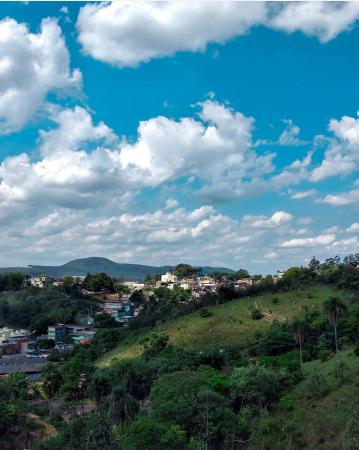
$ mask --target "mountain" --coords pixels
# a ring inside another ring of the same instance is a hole
[[[162,274],[171,270],[173,266],[150,266],[137,264],[117,263],[106,258],[98,257],[88,257],[90,258],[76,259],[59,266],[50,266],[30,265],[27,267],[12,267],[0,268],[0,273],[5,273],[17,271],[36,276],[42,274],[46,274],[53,277],[59,277],[67,275],[76,276],[83,276],[89,273],[104,272],[113,277],[120,277],[126,280],[142,280],[148,275]],[[221,267],[214,267],[204,266],[202,269],[204,275],[214,271],[218,271],[228,273],[233,273],[234,271],[230,269]]]

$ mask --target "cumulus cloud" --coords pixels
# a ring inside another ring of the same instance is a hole
[[[356,170],[359,166],[359,119],[347,116],[343,116],[340,120],[332,119],[329,123],[328,129],[334,134],[334,138],[332,139],[328,148],[325,153],[324,158],[321,164],[312,171],[311,178],[312,181],[320,181],[328,177],[342,175],[347,175]]]
[[[269,21],[269,26],[290,33],[297,31],[301,32],[309,36],[314,36],[324,43],[334,38],[340,33],[351,28],[357,20],[359,16],[359,4],[356,2],[331,2],[312,1],[308,2],[293,2],[279,3],[275,8]]]
[[[277,211],[269,218],[265,218],[259,219],[254,221],[251,226],[254,228],[273,228],[289,222],[293,219],[293,215],[289,213],[282,211]]]
[[[355,2],[285,2],[281,3],[249,2],[170,2],[144,2],[122,1],[108,3],[88,4],[81,8],[77,22],[79,41],[83,47],[84,52],[101,61],[120,67],[135,67],[142,62],[147,62],[152,59],[168,56],[180,51],[189,51],[193,52],[204,51],[209,43],[223,43],[234,37],[245,34],[252,27],[260,25],[290,33],[298,31],[310,36],[315,36],[322,42],[326,42],[353,26],[359,16],[359,5]]]
[[[147,62],[151,59],[171,55],[178,51],[204,51],[208,43],[213,42],[223,43],[234,36],[245,33],[252,26],[263,21],[266,16],[266,9],[265,4],[261,3],[209,2],[142,2],[122,1],[117,2],[94,4],[88,4],[81,8],[77,23],[79,34],[79,41],[82,45],[85,52],[96,59],[121,67],[134,67],[143,62]]]
[[[319,235],[315,237],[301,238],[297,238],[285,241],[281,243],[280,247],[285,248],[309,247],[326,246],[334,242],[335,238],[335,234],[322,234],[324,235]]]
[[[60,28],[53,19],[42,19],[40,30],[37,34],[31,33],[25,24],[19,23],[13,19],[7,18],[0,21],[0,135],[20,130],[34,115],[41,106],[48,93],[77,89],[81,86],[82,78],[79,69],[71,71],[69,54]]]

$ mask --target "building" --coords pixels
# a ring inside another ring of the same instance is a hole
[[[53,281],[54,280],[46,275],[41,275],[37,277],[31,277],[30,282],[32,286],[43,288],[43,287],[48,285],[52,283]]]
[[[163,275],[161,275],[161,282],[164,283],[173,283],[177,282],[177,276],[174,274],[170,272],[167,272]]]
[[[87,343],[95,336],[95,332],[91,326],[87,325],[58,324],[56,325],[48,327],[48,339],[53,339],[56,344],[63,344],[70,340],[75,343],[83,344]]]
[[[57,343],[64,343],[66,339],[67,333],[66,325],[62,324],[56,324],[58,325],[49,326],[48,329],[48,339],[52,339],[53,340]]]

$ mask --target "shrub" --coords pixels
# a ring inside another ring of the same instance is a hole
[[[252,310],[251,316],[253,320],[259,320],[263,318],[263,314],[261,310],[257,308],[256,308]]]
[[[354,354],[357,356],[359,356],[359,340],[355,345],[354,350]]]
[[[272,297],[272,299],[271,299],[273,304],[278,304],[280,301],[278,297]]]

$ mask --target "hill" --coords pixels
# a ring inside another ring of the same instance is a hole
[[[25,273],[34,276],[42,274],[46,274],[53,277],[58,277],[67,275],[74,276],[84,276],[88,273],[104,272],[113,277],[122,278],[126,280],[143,280],[146,275],[164,274],[167,271],[171,270],[172,266],[152,266],[136,264],[118,263],[114,262],[109,259],[100,257],[90,257],[88,258],[76,259],[59,266],[52,266],[30,265],[27,267],[10,267],[0,268],[0,273],[5,273],[17,271]],[[205,274],[216,271],[228,273],[233,273],[234,271],[227,268],[204,266],[201,271]]]
[[[174,320],[162,323],[157,329],[169,333],[170,343],[177,347],[182,347],[195,350],[202,350],[229,345],[237,345],[243,348],[248,347],[248,343],[256,338],[256,333],[266,331],[274,320],[282,321],[304,315],[305,309],[321,311],[323,301],[331,295],[339,294],[332,287],[324,286],[318,286],[308,291],[297,290],[276,294],[268,294],[244,298],[208,308],[213,316],[203,319],[198,312],[192,313]],[[114,360],[135,357],[143,351],[140,342],[142,334],[123,341],[117,348],[105,355],[99,362],[99,366],[110,366]],[[251,316],[252,308],[260,307],[265,316],[260,320],[253,320]],[[340,295],[345,299],[345,292]]]

